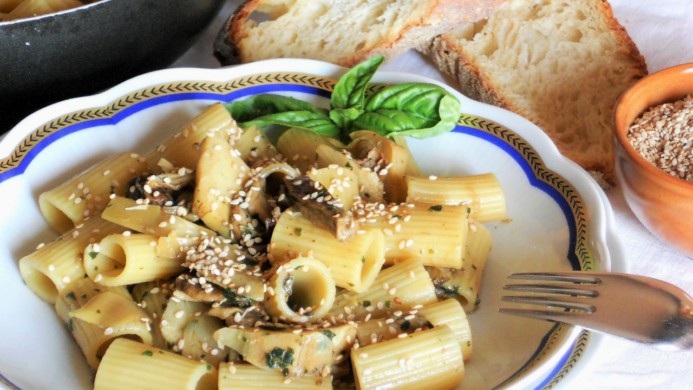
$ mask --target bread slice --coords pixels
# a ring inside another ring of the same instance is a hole
[[[480,20],[490,15],[503,0],[250,0],[243,3],[229,19],[215,42],[215,55],[225,65],[271,58],[288,57],[317,59],[349,67],[377,53],[389,58],[408,50],[426,44],[434,37],[462,23]]]
[[[475,23],[469,23],[436,38],[423,51],[428,54],[440,69],[458,82],[461,92],[475,99],[509,109],[531,120],[549,135],[562,153],[607,183],[614,182],[614,149],[612,143],[612,111],[619,96],[634,82],[647,74],[646,63],[628,34],[615,18],[608,2],[604,0],[508,0],[491,18]]]

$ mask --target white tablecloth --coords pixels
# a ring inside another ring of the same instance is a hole
[[[560,387],[570,389],[693,389],[693,351],[683,352],[665,352],[610,336],[604,336],[597,354],[593,356],[563,382]],[[666,67],[693,61],[693,0],[610,0],[615,15],[627,30],[645,58],[651,73]],[[673,250],[650,234],[636,219],[626,204],[618,187],[607,192],[614,211],[618,231],[624,247],[630,273],[650,276],[676,284],[693,295],[693,260]],[[224,20],[241,2],[237,0],[230,0],[200,41],[173,66],[190,66],[216,68],[219,64],[212,55],[212,43]],[[441,74],[416,52],[410,52],[384,65],[382,69],[412,72],[443,81]]]

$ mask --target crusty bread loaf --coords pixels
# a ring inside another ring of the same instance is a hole
[[[480,20],[490,15],[503,0],[250,0],[242,4],[227,22],[215,43],[215,54],[224,65],[240,62],[248,62],[270,58],[289,57],[318,59],[349,67],[377,53],[387,58],[426,44],[434,37],[462,23]]]
[[[604,0],[510,0],[487,20],[463,25],[454,31],[439,36],[424,50],[441,69],[457,81],[462,92],[475,99],[509,109],[531,120],[549,135],[562,153],[610,184],[614,179],[614,157],[611,128],[613,108],[618,97],[634,82],[648,73],[645,61],[625,30],[614,17],[610,5]]]

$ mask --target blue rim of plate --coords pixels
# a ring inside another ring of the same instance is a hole
[[[36,156],[49,145],[68,135],[98,126],[113,125],[132,115],[154,106],[180,101],[202,100],[226,103],[251,95],[274,92],[298,92],[329,98],[336,82],[333,78],[302,73],[268,72],[237,78],[224,82],[206,81],[178,81],[160,84],[135,91],[121,97],[104,106],[80,110],[63,115],[41,125],[24,138],[7,157],[0,160],[0,183],[23,174]],[[547,168],[539,155],[530,144],[512,130],[491,120],[463,113],[453,132],[480,138],[502,149],[521,167],[531,185],[549,195],[561,208],[569,229],[569,245],[566,257],[574,270],[593,270],[595,262],[588,240],[588,224],[584,202],[575,188],[563,177]],[[540,389],[551,389],[565,377],[584,353],[590,339],[590,332],[582,331],[552,369],[535,388]],[[501,387],[514,381],[540,362],[553,350],[556,340],[570,330],[570,326],[557,324],[546,334],[530,359],[518,370],[496,387]],[[19,388],[0,372],[0,382]],[[371,89],[378,89],[383,85],[373,85]]]

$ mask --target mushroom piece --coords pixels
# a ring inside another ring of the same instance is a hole
[[[147,199],[151,204],[155,204],[161,206],[173,206],[178,204],[183,193],[193,185],[195,176],[192,172],[186,170],[183,174],[175,173],[147,174],[134,177],[128,183],[126,196],[131,199]]]
[[[212,284],[210,288],[206,286],[204,287],[198,283],[196,278],[189,274],[181,274],[175,279],[174,286],[173,296],[179,299],[196,302],[214,303],[223,301],[225,298],[221,287]]]
[[[350,210],[346,210],[343,205],[333,198],[327,190],[319,183],[314,181],[308,177],[303,177],[296,179],[283,179],[287,189],[287,196],[294,207],[315,224],[333,233],[337,239],[343,241],[348,239],[356,233],[357,229],[357,222]]]
[[[277,219],[282,210],[290,206],[282,195],[285,191],[282,183],[284,178],[295,178],[300,176],[298,170],[285,163],[271,160],[266,162],[263,166],[254,167],[249,180],[245,183],[243,191],[239,193],[241,202],[231,208],[232,217],[230,221],[233,233],[240,243],[247,247],[255,247],[259,253],[264,252],[263,247],[268,242]],[[261,238],[260,243],[252,243],[257,237]]]
[[[378,174],[382,179],[384,187],[386,200],[393,203],[398,203],[406,201],[406,181],[405,176],[410,159],[410,155],[408,150],[389,139],[370,131],[361,130],[350,134],[352,141],[348,144],[348,149],[351,153],[354,159],[363,167],[369,168]]]

